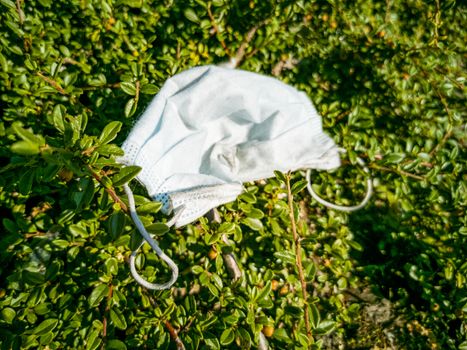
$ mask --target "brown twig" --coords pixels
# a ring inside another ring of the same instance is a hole
[[[184,344],[180,338],[178,334],[178,331],[174,329],[174,328],[168,320],[164,320],[163,323],[170,335],[171,339],[175,342],[177,350],[185,350],[185,348]],[[150,302],[153,307],[156,308],[159,306],[152,296],[145,291],[144,291]]]
[[[36,74],[54,88],[61,94],[63,95],[67,95],[67,94],[63,88],[54,80],[44,75],[40,72],[37,72]]]
[[[433,149],[429,154],[430,156],[431,157],[436,154],[436,153],[447,141],[452,135],[453,130],[452,129],[451,125],[449,125],[448,129],[442,139]],[[439,91],[435,88],[434,89],[434,90],[438,96],[447,114],[448,118],[450,122],[452,121],[452,117],[451,112],[445,100]]]
[[[433,42],[436,46],[438,44],[439,34],[439,29],[441,26],[441,15],[440,4],[439,0],[435,0],[436,8],[436,12],[435,12],[433,21],[434,27],[434,31]]]
[[[175,343],[177,347],[177,350],[185,350],[185,347],[179,336],[177,332],[170,323],[169,321],[165,320],[164,323],[165,326],[169,332],[170,335],[172,339]]]
[[[66,57],[62,60],[63,65],[64,64],[81,65],[81,63],[72,58]]]
[[[24,13],[21,7],[21,0],[16,0],[16,6],[19,17],[20,24],[23,25],[25,18]]]
[[[140,81],[138,81],[140,80],[136,81],[135,85],[136,93],[135,91],[135,96],[134,101],[135,99],[135,104],[136,106],[139,100],[140,90]]]
[[[86,164],[86,167],[90,173],[99,183],[103,185],[107,193],[110,195],[114,202],[119,204],[121,208],[125,213],[129,215],[129,213],[128,209],[126,205],[115,192],[114,188],[110,187],[107,186],[103,184],[102,178],[99,174],[95,172],[89,164]]]
[[[29,232],[23,235],[27,239],[33,237],[39,237],[47,235],[47,233],[45,232],[38,231],[34,232]]]
[[[220,36],[220,32],[215,19],[211,11],[211,4],[209,1],[207,8],[207,12],[211,22],[212,28],[213,26],[214,33],[219,41],[222,47],[228,56],[230,56],[230,52],[227,46],[224,41]]]
[[[254,37],[255,34],[258,29],[262,26],[267,23],[268,20],[264,20],[259,23],[250,29],[247,33],[244,40],[237,51],[237,52],[234,58],[236,66],[239,66],[241,62],[242,62],[244,58],[246,53],[246,49]]]
[[[107,316],[110,310],[110,299],[112,298],[113,292],[113,286],[114,285],[110,284],[109,291],[107,297],[107,303],[106,307],[104,311],[103,324],[103,330],[102,334],[104,342],[103,340],[102,350],[103,349],[105,345],[105,341],[107,336]]]
[[[86,86],[79,88],[82,89],[84,91],[89,91],[101,89],[106,88],[120,88],[120,83],[118,82],[116,83],[103,85],[101,86]]]
[[[301,283],[302,295],[304,302],[304,308],[305,326],[308,338],[311,342],[313,339],[311,329],[308,306],[307,288],[305,279],[303,269],[301,254],[301,249],[300,238],[297,232],[295,218],[293,202],[293,196],[291,191],[290,180],[290,172],[286,176],[286,183],[288,202],[290,215],[291,225],[292,232],[295,245],[296,263],[297,265],[300,283]]]
[[[412,178],[422,181],[426,179],[422,176],[413,174],[405,171],[387,167],[378,165],[376,164],[369,164],[369,167],[373,169],[385,171],[394,173]]]

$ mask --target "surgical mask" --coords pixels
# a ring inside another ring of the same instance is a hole
[[[163,203],[162,212],[174,214],[169,223],[179,227],[189,224],[217,206],[233,201],[243,190],[243,183],[271,177],[276,169],[283,172],[301,169],[329,170],[340,166],[339,149],[331,138],[323,132],[320,117],[306,94],[273,78],[246,71],[212,66],[203,66],[190,69],[174,76],[167,81],[133,128],[122,146],[125,155],[118,161],[126,165],[136,165],[142,168],[137,178],[146,188],[150,197]],[[178,268],[168,256],[164,254],[146,231],[137,215],[129,186],[125,185],[125,190],[129,198],[131,215],[142,235],[161,258],[168,263],[172,271],[172,277],[169,282],[162,284],[152,284],[139,277],[134,264],[136,251],[130,259],[131,272],[138,282],[149,289],[164,289],[170,287],[177,278]],[[369,199],[371,182],[363,204]],[[319,198],[309,185],[309,190],[315,198]],[[323,204],[331,204],[320,199]]]

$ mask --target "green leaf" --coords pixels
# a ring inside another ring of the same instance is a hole
[[[295,195],[299,193],[305,188],[307,187],[307,181],[305,180],[300,180],[293,184],[293,185],[291,188],[292,195]]]
[[[295,264],[296,262],[296,257],[294,253],[293,252],[284,250],[285,251],[278,251],[274,253],[274,257],[281,260],[285,263]]]
[[[249,217],[242,219],[242,221],[241,222],[249,227],[253,230],[257,231],[261,231],[263,229],[263,225],[261,221],[261,220],[254,218]]]
[[[151,214],[156,214],[162,208],[162,204],[161,202],[151,201],[151,202],[143,204],[137,208],[137,212],[142,215]]]
[[[64,133],[65,129],[64,118],[66,114],[66,109],[63,105],[57,104],[54,108],[52,115],[53,124],[57,130],[58,130],[62,133]]]
[[[99,144],[101,145],[109,143],[114,140],[120,130],[122,126],[122,123],[118,121],[112,121],[105,126],[98,140]]]
[[[13,10],[16,10],[16,7],[13,1],[9,0],[0,0],[0,4],[2,4],[4,6]]]
[[[143,241],[143,238],[139,232],[140,231],[134,230],[133,230],[131,234],[130,241],[130,248],[132,251],[138,249]]]
[[[115,326],[120,329],[123,330],[124,330],[127,328],[127,324],[125,319],[120,309],[116,308],[112,308],[110,311],[110,318]]]
[[[323,335],[328,334],[334,330],[336,326],[336,322],[331,320],[325,320],[320,323],[319,324],[317,328],[315,328],[314,333],[318,335]]]
[[[258,294],[256,298],[257,301],[260,301],[268,297],[271,291],[272,285],[271,286],[271,281],[267,281],[265,285]]]
[[[32,143],[28,141],[17,141],[11,145],[11,151],[17,154],[27,156],[35,155],[39,153],[40,153],[40,148],[38,144],[36,143]]]
[[[363,248],[360,243],[357,242],[351,239],[350,239],[346,241],[352,248],[356,250],[361,252],[362,250],[363,252]]]
[[[125,219],[125,215],[122,211],[117,211],[112,214],[109,219],[109,231],[113,238],[115,239],[119,237],[123,232],[124,230]]]
[[[93,329],[91,333],[88,336],[86,340],[86,350],[96,350],[100,345],[102,341],[99,337],[100,335],[100,331],[97,329]]]
[[[195,12],[192,8],[186,8],[184,12],[185,17],[190,21],[195,23],[199,23],[199,18]]]
[[[22,274],[23,282],[24,282],[31,285],[38,285],[44,283],[45,278],[43,274],[39,272],[27,270],[23,270]]]
[[[114,144],[108,144],[100,146],[96,149],[98,153],[104,156],[112,156],[110,155],[118,156],[122,156],[124,155],[124,151],[121,148]]]
[[[141,167],[137,166],[125,166],[120,170],[118,174],[117,174],[113,177],[112,182],[114,186],[121,186],[127,183],[132,179],[137,176],[140,171],[141,171]]]
[[[156,94],[159,90],[159,89],[156,85],[152,84],[145,84],[141,89],[141,93],[146,94],[152,95]]]
[[[105,348],[107,350],[127,350],[127,347],[125,343],[117,339],[112,339],[108,341]]]
[[[58,323],[58,319],[52,318],[51,319],[47,319],[43,321],[33,330],[33,334],[38,335],[42,335],[47,333],[53,330],[57,327]]]
[[[35,174],[35,173],[34,169],[27,169],[21,176],[18,185],[20,193],[24,194],[28,194],[31,190],[32,189],[32,185]]]
[[[16,316],[16,312],[13,308],[7,307],[1,311],[1,314],[2,320],[3,320],[10,325]]]
[[[145,226],[146,230],[151,234],[157,235],[159,236],[163,235],[169,231],[171,229],[166,224],[162,223],[154,223],[147,226]]]
[[[110,258],[105,261],[106,271],[108,274],[117,275],[118,273],[118,264],[117,259],[113,258]]]
[[[286,343],[290,343],[292,341],[287,333],[286,329],[283,328],[279,328],[274,331],[273,338]]]
[[[83,227],[75,224],[73,225],[69,225],[68,228],[69,232],[74,236],[77,237],[81,237],[85,238],[89,236],[87,230]]]
[[[318,327],[321,318],[320,317],[320,313],[318,309],[315,304],[310,304],[309,307],[309,314],[314,328]]]
[[[256,198],[254,194],[248,192],[244,192],[238,197],[239,199],[251,204],[253,204],[257,202]]]
[[[87,207],[91,202],[93,198],[95,191],[95,186],[93,181],[89,178],[81,178],[78,183],[77,190],[71,193],[71,197],[75,204],[77,209],[81,209]]]
[[[108,285],[104,284],[98,284],[93,290],[90,295],[88,299],[89,306],[92,307],[97,307],[103,299],[103,298],[107,296],[109,292],[109,288]]]
[[[133,96],[137,95],[136,94],[136,87],[134,83],[128,82],[122,82],[120,85],[121,89],[127,94]]]
[[[50,313],[51,307],[52,309],[52,304],[50,303],[43,303],[36,305],[34,308],[34,312],[39,315],[46,315],[49,311]]]
[[[12,128],[17,135],[25,141],[27,141],[34,144],[38,144],[40,146],[44,145],[45,143],[44,139],[42,137],[34,135],[33,133],[21,127],[17,124],[13,124]]]
[[[234,330],[233,332],[232,328],[226,328],[222,333],[220,337],[220,344],[225,346],[231,344],[233,341],[235,337]]]
[[[390,163],[397,164],[401,162],[405,159],[406,156],[405,153],[392,153],[388,155],[384,158],[384,159],[386,163]]]
[[[125,106],[124,113],[127,118],[131,117],[135,112],[137,107],[136,102],[134,98],[128,100]]]
[[[192,266],[191,269],[194,274],[200,274],[205,271],[204,270],[201,266],[198,265]]]
[[[285,184],[287,180],[286,181],[286,176],[281,172],[277,170],[275,171],[274,172],[274,173],[277,179],[281,182]]]

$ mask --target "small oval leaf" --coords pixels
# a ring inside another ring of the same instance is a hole
[[[122,123],[118,121],[113,121],[111,122],[105,126],[98,140],[100,145],[106,144],[114,140],[120,130],[122,126]]]
[[[98,306],[104,297],[108,295],[109,291],[109,287],[104,284],[100,284],[94,288],[88,300],[90,307],[94,307]]]

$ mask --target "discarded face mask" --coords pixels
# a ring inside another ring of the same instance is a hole
[[[191,223],[215,207],[235,200],[243,190],[242,183],[272,177],[275,169],[284,172],[305,169],[330,170],[340,165],[339,149],[330,137],[323,133],[321,119],[307,95],[276,79],[247,71],[211,66],[203,66],[190,69],[168,79],[131,131],[122,147],[125,153],[119,162],[126,165],[136,165],[142,168],[137,178],[146,188],[152,198],[163,203],[162,211],[167,214],[173,213],[173,218],[167,223],[179,227]],[[138,274],[135,267],[136,250],[130,258],[131,271],[137,282],[150,289],[167,289],[174,283],[178,275],[178,267],[160,248],[146,231],[136,212],[132,193],[129,186],[124,185],[128,197],[131,215],[138,229],[145,239],[162,259],[167,262],[172,271],[172,277],[167,283],[159,284],[149,283]],[[368,191],[362,203],[354,207],[339,207],[318,198],[309,184],[308,190],[319,202],[337,209],[354,210],[366,205],[371,193],[371,180],[367,180]],[[306,173],[309,181],[310,170]]]

